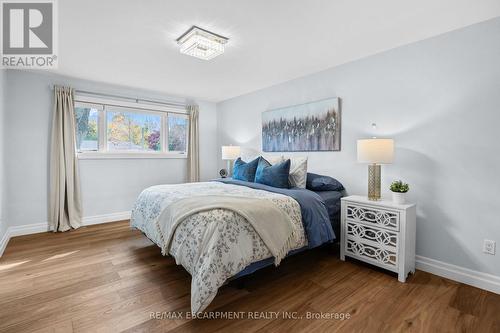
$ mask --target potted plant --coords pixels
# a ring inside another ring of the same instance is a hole
[[[393,202],[397,204],[404,204],[406,201],[406,194],[409,190],[409,185],[406,183],[404,183],[400,180],[396,181],[391,182],[390,190],[393,192],[392,193]]]

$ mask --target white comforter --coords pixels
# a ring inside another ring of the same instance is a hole
[[[185,219],[176,229],[168,252],[175,258],[177,264],[181,265],[192,275],[191,292],[191,311],[196,312],[203,311],[210,303],[216,295],[218,289],[229,278],[235,275],[252,263],[272,256],[270,252],[254,229],[244,218],[230,210],[218,209],[211,210],[194,214]],[[131,226],[140,229],[150,239],[162,248],[164,243],[160,227],[162,222],[159,218],[162,211],[171,203],[178,199],[200,195],[235,195],[269,199],[288,215],[293,223],[294,233],[298,236],[291,244],[291,250],[306,246],[307,242],[301,220],[301,213],[299,204],[292,198],[284,195],[246,187],[216,182],[208,182],[173,185],[163,185],[150,187],[141,193],[132,212]]]

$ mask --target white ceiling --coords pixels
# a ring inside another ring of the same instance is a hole
[[[500,15],[500,0],[494,0],[310,0],[133,0],[59,0],[59,68],[56,72],[76,77],[165,92],[174,95],[194,97],[212,101],[220,101],[331,67],[389,49],[489,19]],[[230,38],[224,54],[208,62],[180,54],[175,40],[193,24]]]

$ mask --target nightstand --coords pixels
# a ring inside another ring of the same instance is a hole
[[[345,255],[377,266],[398,273],[399,282],[405,282],[409,272],[415,273],[415,245],[416,223],[416,204],[396,204],[388,200],[372,201],[363,196],[349,196],[341,199],[341,231],[340,254],[341,260],[345,260]]]

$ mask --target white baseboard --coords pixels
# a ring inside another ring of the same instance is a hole
[[[2,256],[5,249],[7,245],[9,240],[10,240],[10,235],[9,237],[8,229],[6,229],[4,234],[0,240],[0,257]]]
[[[469,285],[496,293],[500,295],[500,277],[494,275],[481,272],[458,266],[433,259],[416,255],[416,268],[423,271]]]
[[[7,245],[10,238],[18,236],[40,233],[51,231],[47,222],[37,223],[19,226],[12,226],[8,227],[4,235],[0,240],[0,257],[1,257]],[[83,226],[87,226],[118,221],[130,219],[131,213],[129,210],[124,212],[119,212],[115,213],[92,216],[84,217],[82,223]]]
[[[85,227],[86,226],[105,223],[131,219],[130,218],[131,216],[131,211],[123,211],[125,212],[120,212],[100,215],[85,217],[83,219],[82,223]]]
[[[10,238],[13,237],[25,235],[33,234],[50,231],[47,221],[43,223],[37,223],[25,225],[17,226],[12,226],[8,227],[7,231],[9,235]]]

